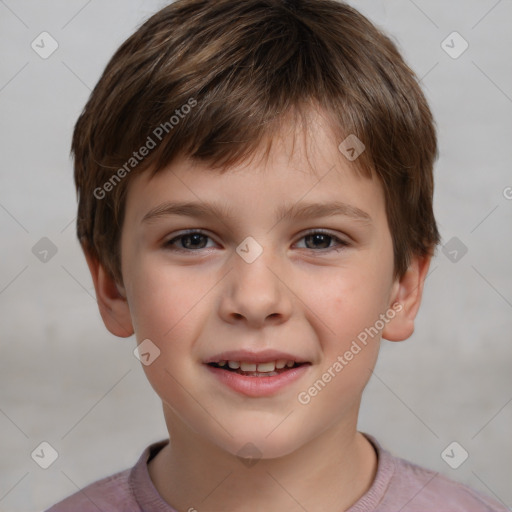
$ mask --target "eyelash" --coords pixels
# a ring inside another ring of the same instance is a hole
[[[189,230],[163,243],[163,248],[175,252],[187,253],[200,251],[203,249],[192,250],[194,249],[181,249],[172,247],[176,242],[190,235],[199,234],[211,239],[211,237],[201,230]],[[322,252],[324,253],[334,251],[338,251],[350,245],[347,241],[343,240],[328,232],[321,229],[316,229],[305,233],[300,239],[300,240],[316,234],[324,235],[336,242],[338,242],[339,248],[334,247],[330,248],[317,250],[313,249],[308,249],[317,252]]]

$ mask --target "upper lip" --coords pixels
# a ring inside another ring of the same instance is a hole
[[[226,351],[211,357],[204,361],[205,364],[212,363],[217,363],[220,361],[236,361],[258,363],[264,363],[279,360],[290,360],[299,363],[307,363],[310,362],[298,356],[292,354],[270,349],[256,352],[246,350]]]

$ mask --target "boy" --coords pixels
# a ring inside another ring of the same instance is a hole
[[[179,0],[154,15],[121,46],[108,65],[75,127],[72,147],[79,198],[77,232],[91,272],[103,321],[112,334],[122,337],[136,336],[139,356],[152,387],[161,398],[170,439],[148,446],[134,467],[94,483],[55,506],[49,511],[309,511],[476,511],[505,510],[499,503],[433,472],[392,456],[373,437],[356,431],[361,396],[377,360],[380,338],[400,342],[412,334],[429,262],[440,239],[432,209],[434,163],[438,151],[432,114],[415,78],[392,42],[357,11],[336,0]]]

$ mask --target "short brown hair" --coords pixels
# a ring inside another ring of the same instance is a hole
[[[76,124],[72,140],[78,201],[77,234],[83,249],[97,259],[118,283],[122,283],[119,248],[126,193],[131,177],[151,167],[153,175],[182,155],[209,163],[213,168],[224,169],[252,155],[265,139],[272,140],[285,116],[316,108],[328,114],[340,143],[349,135],[356,135],[366,147],[353,166],[367,176],[377,176],[384,189],[388,221],[393,241],[396,277],[404,274],[412,256],[432,254],[440,239],[433,212],[433,166],[437,156],[436,132],[431,112],[415,75],[402,58],[395,44],[357,10],[337,0],[178,0],[153,15],[124,42],[110,60]]]

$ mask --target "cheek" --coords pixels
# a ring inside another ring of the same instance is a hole
[[[321,355],[319,373],[316,378],[320,378],[323,382],[311,383],[316,388],[311,390],[312,396],[316,393],[324,395],[318,402],[349,403],[359,395],[370,377],[378,356],[381,332],[383,327],[381,315],[386,313],[392,270],[389,262],[378,263],[369,260],[360,259],[360,265],[352,265],[332,271],[332,267],[324,276],[318,275],[314,285],[312,282],[307,283],[310,291],[307,295],[307,304],[310,311],[309,323],[315,327],[317,339],[321,345]]]
[[[316,280],[314,284],[310,283],[309,291],[306,296],[308,305],[316,317],[315,323],[330,340],[336,340],[323,348],[330,352],[329,348],[338,347],[342,349],[354,339],[366,328],[373,326],[381,314],[386,311],[390,287],[390,282],[388,273],[370,266],[352,267],[335,272],[331,270],[322,278]],[[326,336],[319,336],[320,341]]]
[[[297,398],[298,402],[311,417],[321,418],[325,427],[350,416],[350,412],[355,408],[376,364],[380,346],[381,326],[376,324],[385,309],[384,292],[386,288],[376,279],[376,275],[351,268],[334,279],[331,277],[327,293],[310,294],[308,304],[318,316],[312,315],[309,321],[316,328],[316,335],[321,345],[321,353],[318,370],[310,381],[306,384]]]
[[[187,271],[187,267],[181,268],[165,264],[160,255],[152,257],[143,258],[133,273],[130,307],[131,312],[137,326],[136,332],[138,341],[148,338],[153,339],[157,345],[162,345],[162,350],[169,344],[171,339],[184,339],[185,331],[195,324],[191,319],[194,315],[194,310],[200,309],[202,303],[207,300],[206,292],[211,286],[208,281],[209,277],[206,273],[198,273],[196,269]]]
[[[199,315],[204,312],[205,302],[205,291],[210,287],[191,271],[187,273],[186,269],[176,269],[158,262],[153,258],[147,258],[133,275],[132,284],[133,301],[130,307],[136,330],[137,344],[149,339],[157,357],[148,365],[143,364],[143,369],[150,384],[163,401],[174,408],[187,410],[190,406],[190,399],[183,388],[192,369],[191,346],[201,325]]]

